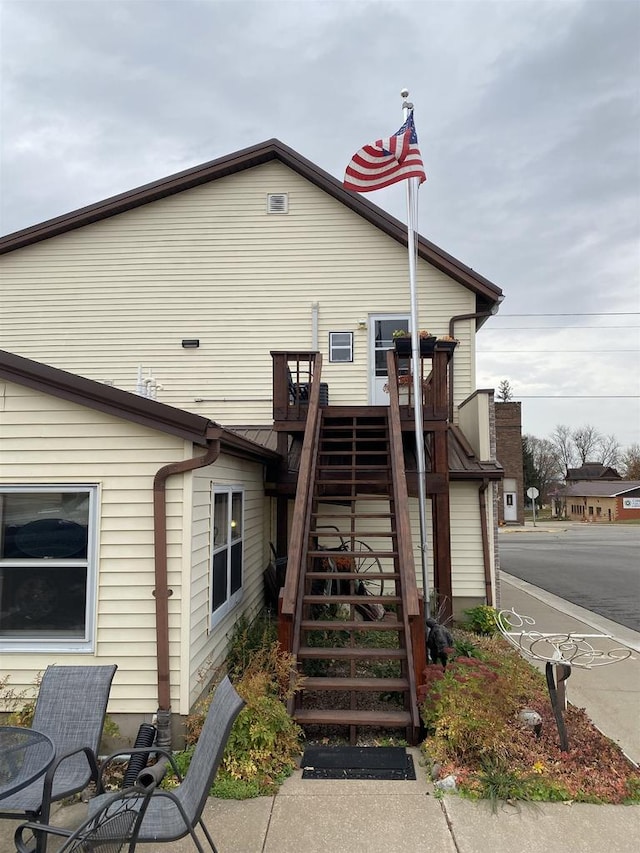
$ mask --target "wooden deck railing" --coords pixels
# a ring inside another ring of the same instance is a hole
[[[314,351],[271,351],[273,376],[273,418],[275,423],[282,421],[304,423],[307,417],[310,401],[312,383],[320,354]]]
[[[423,392],[422,398],[423,416],[425,420],[439,420],[448,418],[448,402],[449,362],[452,354],[449,348],[438,349],[438,343],[432,356],[420,358],[420,382]],[[393,350],[389,350],[388,372],[390,380],[392,372],[397,375],[398,381],[395,396],[399,399],[401,421],[413,419],[414,396],[411,359],[396,354]],[[388,380],[389,395],[393,394],[392,385]]]
[[[312,353],[314,369],[309,386],[310,390],[306,414],[306,423],[302,448],[297,488],[298,498],[295,503],[288,549],[287,569],[285,583],[281,591],[281,597],[279,605],[279,637],[281,645],[292,652],[293,628],[293,620],[295,612],[302,565],[305,558],[310,526],[310,508],[315,476],[316,452],[320,422],[320,381],[322,365],[322,356],[318,353]],[[305,500],[300,500],[300,495],[304,495]]]

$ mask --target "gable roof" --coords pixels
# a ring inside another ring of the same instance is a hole
[[[402,245],[407,245],[407,226],[359,194],[346,190],[340,181],[278,140],[273,139],[186,170],[13,233],[0,239],[0,255],[84,226],[206,183],[276,160],[287,166],[368,221]],[[419,236],[417,240],[418,255],[426,261],[475,293],[478,311],[489,311],[501,302],[503,295],[500,288],[425,238]]]
[[[605,480],[618,480],[622,479],[619,473],[613,468],[609,466],[605,466],[601,463],[593,462],[587,462],[579,468],[567,468],[566,481]]]
[[[280,459],[279,454],[233,432],[202,416],[58,369],[8,352],[0,350],[0,378],[48,394],[190,441],[196,445],[205,446],[209,440],[220,439],[223,450],[232,454],[265,462]]]

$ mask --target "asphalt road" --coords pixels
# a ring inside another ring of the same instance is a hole
[[[500,569],[514,576],[606,618],[640,632],[640,526],[628,525],[564,524],[539,522],[535,530],[510,529],[499,532]]]

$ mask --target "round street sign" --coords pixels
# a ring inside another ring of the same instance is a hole
[[[535,487],[529,487],[526,493],[529,498],[533,500],[535,500],[539,495],[539,490]]]

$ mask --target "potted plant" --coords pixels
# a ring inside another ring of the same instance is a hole
[[[393,331],[392,336],[397,354],[403,356],[411,356],[411,337],[410,332],[401,329]],[[420,355],[425,356],[432,355],[436,338],[427,330],[419,330],[419,337]]]
[[[435,346],[437,350],[441,351],[445,351],[452,354],[459,341],[453,337],[449,335],[445,335],[437,338],[435,342]]]

